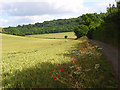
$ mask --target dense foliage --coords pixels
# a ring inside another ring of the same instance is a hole
[[[78,38],[79,38],[86,35],[89,29],[87,26],[82,24],[82,25],[77,26],[74,30],[75,34],[77,37]]]
[[[119,46],[118,45],[120,41],[118,41],[118,39],[120,35],[119,31],[120,27],[120,2],[117,2],[117,7],[115,7],[115,6],[110,4],[108,8],[107,9],[107,13],[106,13],[104,18],[104,22],[103,22],[98,26],[97,26],[93,32],[93,39],[94,39],[104,42],[108,43],[115,46]]]
[[[81,17],[81,22],[80,20],[79,25],[74,28],[75,36],[76,34],[77,38],[79,38],[83,36],[87,36],[86,35],[91,38],[92,38],[92,33],[96,26],[100,26],[98,25],[104,20],[102,20],[105,14],[104,13],[100,13],[100,14],[95,13],[93,14],[83,14]]]
[[[118,39],[120,35],[119,31],[120,27],[120,2],[117,2],[117,7],[114,6],[116,5],[111,5],[111,3],[107,9],[107,12],[106,13],[94,14],[86,14],[81,16],[81,20],[82,19],[79,23],[79,25],[75,28],[74,29],[75,34],[77,37],[78,38],[83,37],[81,36],[86,36],[87,34],[87,37],[91,39],[95,39],[103,42],[108,43],[115,46],[118,46],[119,43],[118,42],[120,42],[120,41],[118,41]],[[80,27],[82,25],[83,27],[87,27],[89,27],[85,29],[85,28],[84,29]]]
[[[54,33],[65,32],[69,32],[73,30],[73,28],[75,28],[78,24],[78,22],[82,19],[79,17],[77,18],[65,19],[61,19],[49,21],[45,21],[42,23],[38,23],[26,25],[21,25],[23,26],[18,25],[17,27],[11,27],[5,28],[3,29],[3,33],[5,33],[15,35],[21,35],[19,36],[26,35],[39,34],[50,33]]]

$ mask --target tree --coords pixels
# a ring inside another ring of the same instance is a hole
[[[21,33],[24,33],[25,35],[36,34],[52,33],[65,32],[71,32],[73,27],[75,27],[80,24],[77,22],[81,19],[79,18],[73,18],[69,19],[61,19],[50,21],[46,21],[42,23],[36,22],[38,23],[25,25],[24,24],[20,26],[19,24],[17,27],[14,27],[19,30],[19,35],[21,35]],[[5,33],[9,33],[10,35],[10,31],[12,34],[13,30],[12,32],[11,29],[11,27],[7,27],[9,28],[4,28],[5,30],[4,34]]]
[[[14,27],[10,28],[9,32],[10,30],[10,34],[14,35],[18,35],[19,34],[19,30]]]
[[[90,40],[91,39],[94,37],[92,36],[94,29],[95,31],[95,27],[92,25],[89,26],[89,31],[88,31],[87,36]]]
[[[68,36],[64,36],[65,38],[66,40]]]
[[[75,34],[77,37],[77,39],[83,36],[86,36],[88,31],[89,31],[89,30],[88,26],[84,25],[81,25],[77,26],[74,30]]]

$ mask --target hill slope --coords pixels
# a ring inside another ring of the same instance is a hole
[[[49,21],[45,21],[42,23],[38,23],[26,25],[21,25],[23,26],[18,25],[17,27],[12,27],[4,28],[3,33],[11,34],[16,35],[28,35],[37,34],[52,33],[67,32],[71,32],[73,29],[74,28],[78,25],[78,22],[82,19],[79,17],[77,18],[65,19],[61,19]]]
[[[109,87],[113,88],[116,87],[116,81],[115,81],[111,71],[107,62],[106,62],[104,57],[99,49],[94,45],[88,41],[83,38],[83,39],[76,40],[70,39],[50,39],[36,38],[31,36],[31,38],[2,34],[2,78],[2,87],[5,88],[31,88],[29,87],[36,88],[68,88],[66,87],[73,88],[89,88],[93,87],[102,88]]]

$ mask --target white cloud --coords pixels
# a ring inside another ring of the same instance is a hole
[[[8,20],[6,20],[0,17],[0,27],[3,26],[3,23],[8,23]]]
[[[57,15],[43,15],[39,16],[14,16],[8,17],[10,18],[6,21],[4,21],[2,20],[3,25],[1,26],[3,27],[14,26],[21,25],[25,24],[23,25],[31,24],[35,24],[36,22],[40,22],[41,23],[45,21],[47,21],[59,19],[66,19],[71,18],[71,15],[67,15],[63,16],[59,15],[55,16]],[[75,17],[74,15],[73,17]],[[77,17],[77,16],[76,15],[76,17]],[[0,18],[0,20],[1,20],[1,19]]]
[[[106,12],[107,11],[107,7],[109,7],[109,4],[115,4],[116,7],[116,3],[115,0],[85,0],[83,1],[91,4],[93,5],[90,6],[88,5],[87,7],[94,12],[100,13],[101,12]],[[94,3],[95,4],[93,4],[93,3]]]
[[[12,0],[10,3],[6,2],[8,3],[3,2],[2,7],[3,10],[1,11],[4,13],[6,13],[11,16],[23,16],[21,15],[25,16],[30,15],[47,14],[62,14],[69,13],[67,14],[72,13],[77,13],[84,9],[85,9],[85,8],[82,3],[84,2],[81,0],[58,0],[60,1],[52,0],[41,0],[38,2],[19,2],[19,0],[14,2],[13,1],[15,0]]]

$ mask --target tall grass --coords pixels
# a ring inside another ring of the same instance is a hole
[[[90,43],[86,37],[84,37],[78,40],[68,39],[46,39],[36,38],[22,37],[7,35],[3,34],[3,38],[2,61],[2,87],[5,88],[93,88],[97,87],[102,88],[110,87],[114,88],[118,86],[117,85],[109,66],[104,57],[104,56],[97,46],[94,46],[91,42]]]

